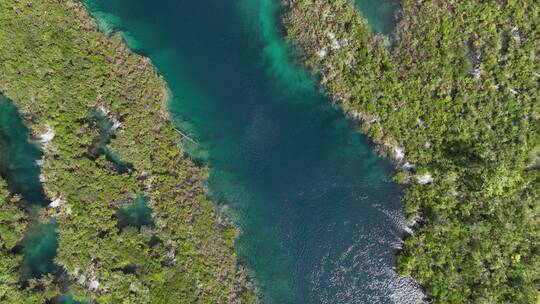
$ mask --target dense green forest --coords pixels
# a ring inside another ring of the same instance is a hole
[[[540,6],[535,0],[505,1],[401,1],[400,21],[392,38],[372,33],[361,15],[350,0],[290,0],[288,4],[285,22],[289,37],[299,50],[299,59],[319,75],[324,88],[343,109],[361,122],[360,129],[371,136],[382,152],[394,157],[399,169],[395,179],[405,185],[406,211],[415,229],[414,234],[406,238],[404,248],[398,255],[398,272],[410,276],[427,289],[427,295],[436,303],[537,303],[540,299],[540,172],[540,123],[539,83],[540,79]]]
[[[207,173],[187,158],[180,147],[181,136],[169,120],[166,102],[168,94],[163,80],[146,59],[130,52],[119,35],[104,37],[79,1],[69,0],[63,1],[45,0],[41,1],[0,1],[0,92],[11,99],[20,110],[35,139],[39,139],[41,134],[48,134],[49,141],[43,144],[43,185],[52,205],[41,210],[38,216],[44,220],[54,218],[58,224],[59,246],[55,263],[65,270],[61,276],[51,274],[25,281],[21,279],[21,253],[14,249],[23,237],[30,216],[16,193],[8,193],[5,181],[0,178],[0,303],[41,303],[62,294],[71,293],[75,299],[104,303],[247,303],[254,299],[243,268],[237,262],[233,247],[235,233],[229,224],[219,217],[213,205],[204,195],[203,183]],[[135,215],[135,222],[119,218],[138,210],[148,213],[142,221]],[[144,204],[133,209],[131,203],[144,196]]]

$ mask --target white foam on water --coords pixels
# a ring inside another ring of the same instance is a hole
[[[389,263],[389,253],[383,248],[402,240],[399,236],[384,229],[374,227],[370,229],[357,223],[355,235],[357,239],[339,255],[327,253],[320,261],[310,277],[310,282],[312,286],[313,301],[326,304],[341,303],[359,304],[364,303],[388,303],[389,300],[398,304],[410,304],[425,303],[425,296],[421,287],[414,282],[411,277],[401,277]],[[389,216],[392,222],[404,222],[403,216],[396,217],[395,213],[383,209],[377,208]]]

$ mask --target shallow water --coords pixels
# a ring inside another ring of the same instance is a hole
[[[239,0],[235,1],[167,0],[150,1],[138,0],[87,0],[86,4],[98,19],[103,30],[119,29],[132,49],[150,58],[167,81],[173,96],[170,107],[177,124],[196,140],[196,144],[185,141],[184,146],[190,155],[211,168],[207,187],[213,200],[232,218],[242,231],[237,243],[238,258],[250,269],[266,303],[417,303],[422,296],[416,285],[409,279],[399,277],[394,273],[395,253],[406,228],[402,207],[401,188],[390,180],[394,170],[389,161],[378,157],[367,138],[358,133],[355,125],[320,92],[314,79],[290,59],[291,50],[283,41],[283,32],[279,25],[279,3],[269,0]]]
[[[49,222],[41,224],[35,224],[28,232],[22,242],[24,253],[22,268],[22,274],[21,279],[26,280],[32,278],[38,278],[46,274],[61,272],[61,268],[55,264],[53,260],[57,256],[58,242],[58,224],[53,220]]]
[[[134,169],[132,164],[121,159],[120,155],[115,152],[108,147],[111,139],[115,134],[116,128],[118,127],[112,119],[101,109],[97,108],[92,110],[89,115],[88,119],[91,125],[95,128],[98,133],[87,153],[88,157],[94,160],[101,155],[105,155],[107,161],[111,162],[113,169],[119,173],[129,173]]]
[[[25,207],[33,216],[37,218],[37,209],[49,203],[40,180],[40,168],[37,163],[43,156],[39,146],[30,140],[30,132],[23,122],[23,118],[14,104],[7,98],[0,96],[0,175],[5,178],[12,193],[21,195]],[[30,224],[30,228],[19,246],[22,250],[23,258],[21,274],[21,279],[25,280],[38,277],[56,271],[57,267],[53,264],[53,259],[56,255],[58,243],[57,238],[57,225],[55,221],[41,224],[34,221]]]

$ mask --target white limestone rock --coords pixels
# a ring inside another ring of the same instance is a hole
[[[416,179],[418,183],[424,185],[424,184],[428,184],[433,182],[433,178],[431,174],[429,172],[427,173],[422,175],[416,176]]]

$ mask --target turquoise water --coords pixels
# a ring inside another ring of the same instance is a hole
[[[52,303],[57,304],[87,304],[87,302],[74,300],[73,295],[70,293],[67,294],[62,296],[59,296],[54,299],[53,299]]]
[[[36,164],[43,156],[39,146],[29,140],[30,132],[23,122],[22,117],[15,105],[7,98],[0,96],[0,174],[7,182],[11,192],[22,196],[25,208],[35,217],[37,208],[45,206],[49,203],[39,178],[40,174],[40,167]],[[24,256],[22,265],[21,276],[23,280],[40,277],[46,274],[59,270],[53,261],[56,254],[58,244],[57,237],[57,225],[55,221],[44,223],[37,223],[37,219],[30,224],[30,228],[22,242],[19,246]]]
[[[22,274],[21,279],[26,280],[32,278],[39,278],[44,275],[51,274],[60,274],[62,270],[53,261],[57,254],[58,244],[58,224],[53,220],[47,223],[36,224],[29,230],[22,242],[24,253],[22,268]]]
[[[240,261],[248,267],[266,303],[415,303],[421,300],[419,288],[409,279],[399,277],[394,273],[395,254],[406,228],[402,206],[401,189],[390,180],[394,170],[389,161],[378,157],[368,139],[357,132],[357,127],[321,93],[316,80],[290,59],[291,50],[283,41],[283,31],[280,26],[278,1],[268,0],[238,0],[234,1],[168,0],[86,0],[86,4],[99,21],[103,30],[119,29],[132,49],[150,58],[167,81],[172,94],[170,109],[176,123],[196,140],[196,144],[186,141],[184,145],[190,156],[210,167],[208,192],[223,212],[232,217],[242,232],[236,244]]]
[[[33,142],[30,137],[30,131],[25,125],[22,117],[15,105],[8,99],[0,95],[0,176],[7,181],[9,189],[12,193],[20,195],[24,204],[22,205],[32,217],[31,221],[23,239],[15,248],[14,254],[22,254],[23,258],[20,271],[20,278],[23,287],[27,285],[27,280],[50,274],[60,276],[64,271],[54,263],[58,247],[58,224],[54,219],[46,222],[39,222],[38,213],[39,209],[50,203],[46,195],[40,180],[40,168],[37,163],[43,156],[39,145]],[[57,303],[64,303],[60,299]]]
[[[368,23],[375,32],[387,35],[391,35],[398,21],[398,15],[400,8],[399,0],[355,0],[354,2],[365,18],[367,19]]]

